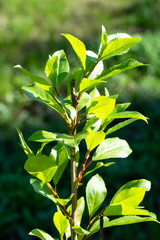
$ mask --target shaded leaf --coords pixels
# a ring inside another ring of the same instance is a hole
[[[117,158],[124,158],[128,156],[132,151],[129,146],[127,142],[118,138],[110,138],[106,139],[100,144],[96,150],[96,151],[93,156],[93,161],[102,160],[102,159]]]
[[[104,68],[103,66],[103,62],[101,61],[97,62],[98,57],[97,54],[91,51],[87,51],[86,54],[86,76],[89,77],[87,78],[92,80],[98,78],[99,78],[99,76],[102,72]]]
[[[105,186],[105,184],[102,178],[97,174],[91,178],[86,187],[86,196],[87,204],[90,218],[91,217],[92,217],[97,210],[98,210],[105,198],[107,194],[107,190]]]
[[[96,168],[94,168],[86,173],[83,177],[84,177],[89,174],[98,169],[102,167],[108,167],[113,164],[114,164],[114,162],[110,162],[105,164],[102,162],[98,162],[95,167]]]
[[[18,128],[16,128],[20,141],[21,146],[27,156],[34,156],[34,153],[33,152],[29,147],[25,141],[22,133]]]

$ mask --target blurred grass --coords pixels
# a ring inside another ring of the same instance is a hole
[[[100,173],[106,180],[109,197],[118,188],[127,181],[137,178],[146,178],[152,181],[153,189],[146,197],[145,205],[159,216],[160,207],[158,200],[160,196],[159,192],[159,155],[160,129],[159,120],[160,112],[159,108],[160,102],[160,63],[159,59],[160,53],[160,23],[159,19],[160,13],[160,0],[150,0],[119,0],[115,1],[103,0],[73,0],[44,0],[29,0],[25,2],[17,0],[0,1],[0,125],[0,198],[0,239],[14,240],[23,239],[32,239],[26,234],[34,227],[42,228],[53,235],[55,229],[51,227],[54,209],[49,201],[34,193],[29,183],[29,176],[24,172],[23,168],[25,157],[18,144],[18,139],[13,125],[17,126],[24,132],[25,140],[35,130],[41,129],[63,132],[63,123],[54,112],[49,110],[40,103],[33,102],[26,98],[20,87],[28,83],[29,79],[22,74],[12,68],[15,64],[19,64],[36,74],[41,75],[49,55],[55,51],[64,48],[70,62],[74,68],[75,56],[69,45],[59,33],[69,33],[76,36],[86,43],[87,48],[96,51],[100,37],[102,23],[106,28],[109,34],[119,32],[126,32],[132,35],[140,34],[142,39],[129,53],[121,57],[111,59],[106,65],[117,64],[131,57],[148,64],[149,66],[138,68],[109,79],[106,85],[111,93],[120,93],[118,102],[129,101],[133,103],[130,108],[140,111],[149,118],[149,126],[142,122],[138,122],[119,132],[119,136],[127,140],[133,150],[133,154],[125,161],[118,160],[118,164]],[[150,240],[160,234],[159,226],[153,223],[148,223],[139,225],[105,230],[110,240],[121,239],[139,240],[144,239]],[[67,195],[63,181],[59,187]],[[66,182],[69,175],[66,171]],[[119,179],[116,183],[114,179]]]

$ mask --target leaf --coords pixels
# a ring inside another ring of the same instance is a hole
[[[122,122],[115,125],[107,130],[106,135],[108,135],[124,127],[137,120],[139,119],[129,119],[127,120],[126,120]]]
[[[19,65],[15,66],[15,68],[17,68],[21,70],[23,72],[36,84],[42,89],[48,92],[51,90],[51,86],[48,81],[47,79],[34,75],[25,69],[23,68]]]
[[[104,164],[103,162],[98,162],[95,167],[95,168],[87,172],[83,177],[84,177],[89,174],[98,169],[102,167],[107,167],[115,163],[113,162],[108,163]]]
[[[38,229],[34,229],[28,234],[31,235],[35,236],[41,239],[42,240],[58,240],[60,239],[54,238],[53,238],[47,233],[42,230]]]
[[[107,46],[104,50],[102,55],[100,59],[103,60],[105,60],[112,57],[117,55],[121,55],[127,52],[128,52],[129,49],[138,42],[139,42],[141,38],[140,37],[136,38],[128,37],[128,35],[127,34],[124,38],[124,35],[119,35],[119,37],[115,38],[114,38],[109,42]]]
[[[68,134],[55,133],[55,134],[50,132],[39,130],[32,134],[29,139],[30,141],[45,142],[58,141],[63,143],[63,142],[69,146],[75,147],[78,146],[78,145],[82,139],[86,138],[89,134],[87,130],[83,130],[83,131],[73,136],[72,136]]]
[[[124,204],[120,203],[122,204],[112,204],[108,206],[104,212],[104,215],[109,216],[131,215],[133,216],[134,215],[151,216],[150,215],[146,210],[138,209],[140,208],[135,208],[129,205],[122,203]]]
[[[96,150],[96,151],[93,156],[93,161],[102,160],[102,159],[117,158],[126,158],[132,151],[129,146],[127,142],[116,137],[117,138],[110,138],[106,139],[100,144]]]
[[[99,55],[98,53],[99,59],[103,53],[104,49],[105,49],[108,42],[108,36],[105,28],[102,24],[102,31],[101,38],[101,42],[99,50]]]
[[[55,203],[55,204],[57,203],[57,199],[56,199],[48,188],[45,182],[43,182],[37,179],[32,179],[31,178],[30,183],[32,186],[34,190],[34,191],[43,196],[49,199]]]
[[[67,75],[69,71],[69,65],[65,54],[63,50],[59,50],[61,51],[56,51],[49,59],[46,64],[45,71],[45,72],[47,76],[51,81],[53,84],[53,86],[59,86],[62,82],[63,80]]]
[[[26,171],[30,174],[43,181],[44,182],[50,182],[54,175],[57,169],[57,167],[51,158],[45,155],[41,155],[39,156],[33,156],[29,157],[25,163],[24,167]]]
[[[97,79],[93,79],[93,80],[87,78],[83,78],[81,82],[79,87],[80,89],[79,88],[80,93],[82,93],[89,90],[90,89],[91,89],[104,82],[105,82],[105,81]]]
[[[97,210],[98,210],[105,198],[107,194],[107,190],[105,186],[105,184],[102,178],[97,174],[91,178],[86,187],[86,196],[87,204],[90,218],[91,217],[92,217]]]
[[[21,131],[16,127],[17,132],[20,140],[21,146],[22,147],[24,151],[27,156],[34,156],[34,153],[33,152],[29,147],[25,141],[23,135]]]
[[[97,117],[103,119],[107,118],[108,115],[111,114],[115,106],[115,99],[104,96],[99,96],[95,98],[94,99],[91,104],[89,108],[88,109],[88,114],[93,114]]]
[[[82,68],[77,68],[79,69],[76,69],[72,72],[71,73],[67,78],[67,96],[71,96],[71,83],[74,78],[75,81],[75,91],[77,92],[79,90],[79,86],[81,81],[83,78],[84,73]]]
[[[97,62],[98,57],[97,54],[91,51],[87,51],[86,54],[86,77],[87,75],[89,80],[90,79],[92,80],[98,78],[99,76],[102,72],[104,68],[103,66],[103,62],[101,61]]]
[[[91,232],[84,229],[77,225],[71,228],[74,230],[77,234],[78,232],[78,235],[82,236],[90,234]]]
[[[87,147],[87,150],[91,151],[96,147],[103,141],[105,137],[105,133],[103,131],[95,132],[90,129],[88,130],[90,134],[90,135],[85,138],[86,143]]]
[[[85,106],[89,103],[87,102],[90,102],[90,95],[85,92],[84,92],[81,97],[78,109],[79,112],[82,108],[83,110],[83,107],[87,107]]]
[[[145,116],[138,112],[134,111],[124,111],[126,112],[113,113],[108,116],[109,119],[112,119],[110,118],[114,119],[129,118],[134,118],[138,120],[138,119],[140,120],[144,120],[147,124],[147,118]]]
[[[145,66],[145,64],[139,62],[133,59],[128,59],[128,60],[118,65],[116,65],[102,72],[102,74],[97,78],[102,80],[105,79],[106,79],[113,76],[121,73],[134,68],[141,66]]]
[[[68,163],[69,158],[67,149],[66,148],[62,143],[58,143],[57,145],[53,147],[51,151],[50,156],[58,167],[53,177],[53,181],[55,185],[58,183]]]
[[[127,183],[120,188],[116,193],[112,199],[111,202],[112,204],[114,200],[121,191],[126,189],[135,188],[143,188],[146,190],[144,191],[149,191],[151,187],[151,182],[147,180],[143,179],[137,179],[139,180],[134,180]]]
[[[93,225],[90,230],[92,233],[98,232],[100,229],[100,219],[98,219]],[[107,223],[109,222],[109,218],[105,216],[103,216],[103,226]]]
[[[64,215],[60,212],[56,212],[54,215],[53,219],[55,226],[59,232],[59,233],[61,236],[62,237],[63,237],[67,228],[69,224],[69,222]]]
[[[151,221],[158,222],[157,220],[151,217],[147,217],[131,216],[124,216],[110,221],[109,222],[105,222],[103,226],[104,228],[109,227],[118,226],[132,224],[143,222]]]
[[[64,117],[65,117],[64,111],[61,107],[54,99],[51,95],[38,86],[34,84],[32,85],[28,85],[30,86],[23,87],[23,89],[26,95],[30,98],[34,100],[36,100],[46,104],[58,112]]]
[[[70,43],[72,47],[77,55],[81,63],[84,70],[85,70],[86,62],[86,48],[83,42],[78,39],[75,37],[69,34],[62,34],[63,36],[67,38],[67,39]]]

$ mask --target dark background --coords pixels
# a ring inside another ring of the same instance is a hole
[[[0,0],[0,6],[0,239],[13,240],[27,240],[33,238],[27,234],[34,228],[42,229],[54,236],[58,233],[53,226],[52,220],[55,208],[50,201],[35,193],[29,183],[30,178],[23,168],[26,157],[19,145],[19,140],[15,130],[15,125],[22,130],[26,140],[35,130],[42,129],[63,132],[64,128],[63,123],[55,112],[48,109],[43,105],[32,101],[25,97],[21,89],[22,85],[28,84],[29,79],[18,71],[13,69],[14,65],[20,64],[33,73],[43,75],[44,67],[49,55],[58,50],[64,49],[70,61],[70,65],[74,68],[75,56],[67,41],[59,34],[69,33],[81,39],[90,50],[97,51],[98,43],[100,39],[102,23],[106,28],[108,33],[126,32],[133,36],[140,35],[143,39],[125,55],[111,59],[108,65],[117,64],[130,57],[149,64],[149,66],[138,68],[111,78],[108,82],[107,86],[111,94],[119,93],[118,102],[131,102],[130,110],[137,110],[149,118],[149,125],[140,120],[111,136],[118,136],[127,140],[134,152],[126,159],[116,159],[117,164],[107,168],[104,172],[100,169],[99,174],[104,178],[108,192],[108,199],[112,197],[115,192],[120,186],[133,179],[144,178],[152,181],[152,190],[146,194],[143,204],[148,210],[155,212],[160,220],[160,176],[159,172],[160,138],[160,38],[160,0],[119,0],[115,1],[103,0],[58,0],[29,0],[25,2],[20,0]],[[110,228],[105,230],[105,240],[128,240],[146,240],[159,239],[160,231],[159,225],[155,223],[143,223],[121,227]],[[69,179],[69,173],[67,169],[64,179],[60,183],[59,189],[64,196],[68,196],[68,191],[64,183]],[[86,221],[86,212],[83,219],[84,225]],[[29,145],[36,149],[37,146]],[[93,236],[93,240],[99,236]],[[66,90],[64,86],[63,93]],[[92,176],[89,175],[87,180]]]

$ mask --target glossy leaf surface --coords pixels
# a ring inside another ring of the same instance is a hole
[[[49,157],[45,155],[42,155],[38,156],[29,157],[25,163],[24,167],[26,171],[30,174],[43,181],[44,182],[50,182],[54,175],[58,167],[57,166],[50,157]]]
[[[60,239],[54,238],[53,238],[47,233],[42,230],[38,229],[33,229],[29,234],[29,235],[35,236],[41,239],[42,240],[58,240]]]
[[[102,178],[97,174],[91,178],[86,187],[86,196],[87,204],[90,218],[91,217],[92,217],[97,210],[98,210],[105,198],[107,194],[107,190],[105,186],[105,184]]]
[[[104,159],[115,158],[126,158],[132,151],[129,146],[127,142],[118,138],[107,138],[109,139],[105,139],[98,147],[96,151],[93,156],[93,160],[95,161]]]

